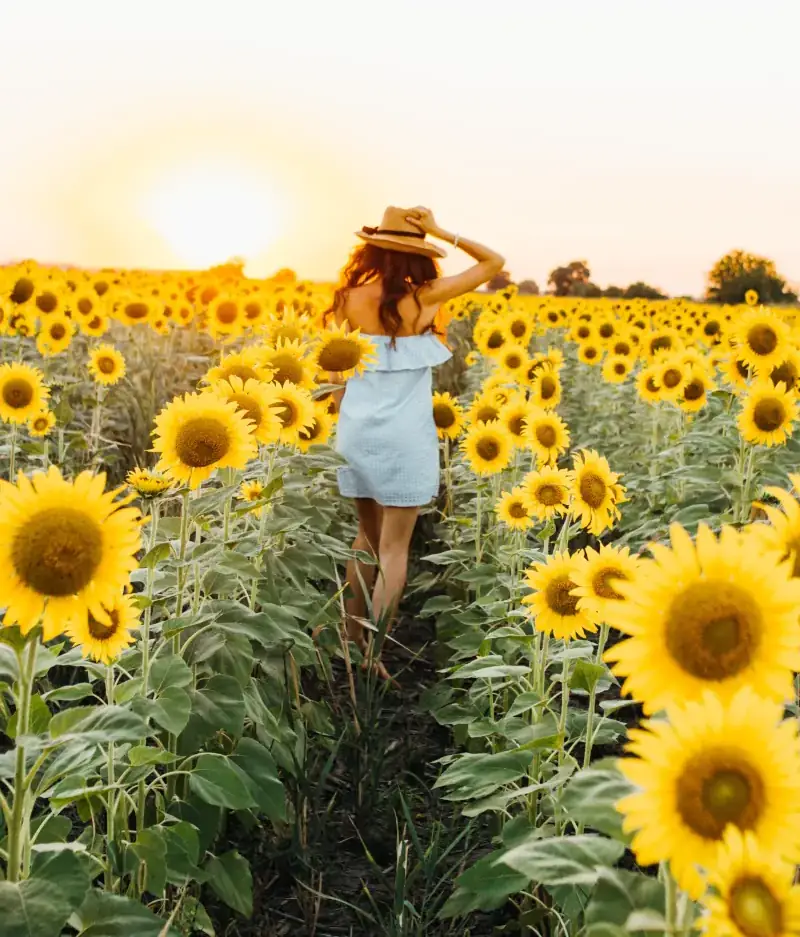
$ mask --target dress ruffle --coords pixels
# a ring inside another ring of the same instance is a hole
[[[390,336],[376,335],[363,336],[375,344],[377,361],[367,367],[368,371],[390,372],[422,369],[440,365],[452,358],[452,353],[432,332],[419,335],[395,338],[395,347],[392,347]]]

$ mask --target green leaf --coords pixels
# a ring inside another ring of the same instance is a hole
[[[66,851],[48,857],[38,865],[33,876],[20,883],[0,882],[0,917],[3,937],[58,937],[70,916],[81,904],[91,883],[90,879],[80,860],[74,853]]]
[[[601,868],[615,864],[625,851],[624,845],[613,840],[593,835],[583,834],[577,836],[542,839],[534,835],[511,849],[497,860],[524,874],[533,882],[545,885],[572,885],[593,886],[597,880]]]
[[[223,731],[235,737],[241,736],[245,713],[245,706],[241,687],[235,678],[221,674],[215,674],[204,685],[191,693],[192,703],[192,713],[186,733],[197,736],[201,741],[219,731]]]
[[[154,746],[146,746],[145,745],[132,747],[128,752],[128,759],[131,766],[136,767],[155,765],[164,765],[172,763],[177,760],[177,756]]]
[[[177,931],[143,905],[138,900],[94,890],[89,895],[77,914],[80,937],[180,937]],[[36,937],[46,937],[43,933]]]
[[[475,895],[474,908],[489,911],[501,906],[509,896],[517,893],[528,887],[528,877],[497,861],[502,851],[488,854],[480,859],[456,879],[456,885]]]
[[[167,872],[166,862],[167,848],[166,841],[162,830],[157,827],[151,827],[140,831],[135,841],[129,844],[126,851],[126,871],[131,874],[140,875],[138,870],[142,865],[145,869],[145,890],[159,897],[163,896],[166,888]]]
[[[57,688],[45,693],[42,697],[47,701],[64,701],[75,702],[84,699],[93,695],[93,688],[91,683],[84,682]]]
[[[632,786],[618,771],[612,768],[603,769],[590,767],[579,772],[570,780],[562,795],[561,806],[575,822],[590,827],[624,842],[628,840],[622,831],[622,818],[615,806],[620,800],[632,792]]]
[[[153,568],[159,563],[170,557],[171,553],[171,545],[167,542],[163,542],[155,546],[149,551],[145,555],[140,562],[140,567],[145,568]]]
[[[51,719],[51,713],[46,703],[38,693],[31,696],[30,706],[29,725],[28,733],[32,735],[38,735],[46,733]],[[6,729],[6,734],[11,738],[16,738],[16,733],[18,718],[18,714],[16,711],[9,720]]]
[[[154,721],[164,729],[175,735],[180,734],[188,722],[191,711],[191,698],[186,690],[180,687],[166,687],[156,700],[137,701],[137,706],[148,702],[147,710]]]
[[[201,854],[208,850],[219,834],[223,812],[221,808],[210,804],[194,796],[191,802],[175,800],[169,805],[169,816],[179,820],[185,820],[198,831]]]
[[[526,775],[528,767],[533,758],[533,752],[516,750],[489,754],[463,754],[450,764],[435,783],[434,788],[453,788],[452,792],[462,797],[483,797],[502,785],[510,783]]]
[[[579,689],[590,692],[601,678],[607,674],[607,669],[604,665],[592,663],[585,660],[578,660],[575,664],[569,682],[570,689]]]
[[[197,866],[200,853],[200,843],[198,831],[190,822],[181,821],[160,828],[166,843],[166,863],[167,879],[170,883],[181,886],[189,880],[202,880],[203,874]]]
[[[201,934],[207,937],[215,937],[216,932],[209,916],[203,905],[194,896],[185,896],[180,912],[179,923],[192,935]]]
[[[216,894],[230,907],[247,917],[252,916],[253,904],[252,877],[249,862],[236,851],[230,851],[218,857],[213,857],[205,866],[208,883]]]
[[[507,664],[501,655],[488,655],[473,660],[455,670],[448,675],[447,679],[451,680],[468,679],[486,679],[505,676],[512,677],[517,677],[529,674],[531,670],[529,666]]]
[[[655,912],[660,918],[665,906],[665,892],[664,885],[656,879],[632,872],[614,869],[602,869],[598,876],[597,883],[586,911],[585,921],[587,937],[606,937],[608,925],[617,925],[623,932],[631,929],[629,923],[632,915],[637,912]],[[661,927],[640,927],[635,929],[659,931],[665,929]]]
[[[50,735],[62,742],[78,739],[85,743],[100,743],[138,741],[150,734],[145,720],[130,709],[117,706],[102,705],[104,706],[74,707],[55,715],[50,722]],[[77,713],[77,717],[70,714]]]
[[[261,612],[255,613],[240,603],[229,601],[221,601],[211,604],[211,609],[218,614],[217,624],[222,629],[238,635],[242,635],[266,648],[299,646],[313,652],[314,648],[313,642],[308,634],[300,629],[292,615],[279,606],[268,603],[261,603]]]
[[[260,810],[273,822],[286,821],[286,797],[283,785],[278,776],[277,766],[270,752],[256,740],[242,737],[231,760],[249,777],[251,793]]]
[[[198,757],[196,764],[190,776],[190,788],[207,803],[232,809],[243,809],[255,806],[255,801],[250,791],[250,782],[248,776],[224,755],[205,753]]]
[[[541,696],[537,693],[528,691],[520,694],[515,698],[507,714],[511,717],[521,715],[535,708],[542,703]]]
[[[157,698],[166,688],[189,686],[192,682],[192,671],[178,654],[166,657],[159,657],[153,662],[148,681],[150,690]]]
[[[19,677],[19,664],[16,652],[13,647],[5,643],[0,643],[0,675],[9,678],[12,682],[16,682]]]

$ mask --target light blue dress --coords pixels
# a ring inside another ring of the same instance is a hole
[[[422,506],[431,501],[439,492],[439,447],[432,406],[432,368],[448,360],[452,354],[433,333],[396,338],[394,349],[388,336],[366,335],[376,346],[377,360],[361,375],[348,379],[341,405],[337,430],[336,449],[348,462],[338,470],[339,490],[344,497],[372,499],[384,506]]]

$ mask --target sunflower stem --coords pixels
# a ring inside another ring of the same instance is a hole
[[[174,617],[179,618],[182,612],[185,588],[187,576],[187,568],[185,563],[188,541],[189,517],[190,517],[189,504],[190,491],[186,488],[182,493],[180,530],[179,541],[179,563],[176,601]],[[173,650],[176,655],[179,651],[179,642],[177,634],[173,639]]]
[[[155,564],[150,562],[148,566],[145,590],[146,605],[143,614],[142,641],[142,695],[146,697],[148,693],[150,662],[150,634],[152,614],[152,600],[155,572]],[[150,533],[147,552],[152,551],[155,545],[159,516],[159,501],[155,498],[151,504],[151,516]]]
[[[30,835],[29,823],[30,818],[25,808],[27,799],[28,785],[26,779],[26,756],[24,740],[28,733],[30,725],[30,710],[38,639],[30,635],[23,649],[18,654],[19,677],[18,682],[14,794],[10,820],[8,827],[8,858],[6,872],[7,881],[13,883],[20,881],[23,870],[23,858]]]
[[[12,484],[14,481],[16,465],[16,451],[17,435],[18,431],[16,423],[12,423],[10,433],[10,452],[9,475],[9,480]]]
[[[665,911],[666,933],[671,934],[676,933],[677,913],[677,886],[667,863],[662,863],[660,869],[661,876],[665,887]]]
[[[570,695],[569,684],[569,658],[566,654],[568,645],[565,641],[564,649],[564,657],[562,666],[561,685],[561,708],[559,722],[559,735],[561,739],[559,753],[559,764],[563,763],[563,758],[565,751],[565,743],[566,725]]]
[[[107,760],[107,784],[109,789],[107,797],[106,853],[105,887],[106,891],[112,892],[116,889],[112,867],[112,852],[115,848],[116,828],[115,818],[117,805],[114,788],[115,782],[115,750],[114,741],[108,743]],[[114,695],[114,674],[113,665],[109,664],[106,669],[106,699],[108,706],[113,705]]]
[[[446,436],[443,442],[444,474],[445,480],[445,489],[446,495],[444,515],[446,517],[452,514],[453,509],[452,498],[452,487],[451,448],[451,440]]]
[[[586,737],[583,764],[584,769],[590,765],[594,736],[594,729],[593,725],[595,712],[596,688],[596,681],[594,681],[590,690],[587,714]],[[599,665],[602,664],[603,653],[608,634],[609,626],[604,623],[600,629],[596,654],[595,659],[595,663]]]

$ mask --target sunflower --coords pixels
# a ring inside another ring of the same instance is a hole
[[[792,937],[800,932],[800,887],[794,886],[795,866],[776,855],[765,851],[751,831],[742,832],[731,823],[723,834],[723,843],[712,866],[708,881],[714,891],[703,900],[706,912],[699,923],[707,937]]]
[[[759,296],[758,292],[754,289],[748,289],[745,293],[744,299],[746,304],[751,307],[757,305],[759,300]]]
[[[792,861],[800,858],[800,756],[794,719],[781,720],[782,706],[762,699],[746,685],[726,703],[707,689],[700,700],[669,707],[669,721],[651,719],[629,733],[628,756],[619,762],[620,771],[638,789],[615,805],[624,818],[623,829],[633,835],[632,848],[641,866],[668,860],[676,882],[696,900],[705,888],[699,869],[714,870],[726,829],[730,826],[752,833],[764,849]]]
[[[660,388],[660,399],[674,402],[679,399],[689,378],[690,370],[683,362],[680,354],[666,354],[659,358],[656,367],[656,379]]]
[[[109,322],[108,317],[100,313],[97,313],[87,319],[80,319],[78,322],[79,329],[85,335],[92,337],[101,337],[108,329]]]
[[[800,388],[800,352],[794,347],[790,347],[787,352],[784,360],[773,368],[769,373],[769,377],[773,384],[783,383],[788,391],[794,391]]]
[[[29,421],[29,431],[32,436],[39,437],[45,437],[56,424],[56,419],[53,413],[49,410],[42,410],[31,417]]]
[[[765,489],[766,493],[778,501],[782,510],[768,504],[757,505],[769,523],[751,525],[746,530],[746,534],[757,542],[760,550],[774,553],[776,563],[789,562],[792,578],[800,579],[800,504],[790,493],[781,488],[770,486]],[[800,492],[800,474],[790,474],[789,478],[795,493]]]
[[[299,388],[312,389],[315,385],[314,376],[316,372],[314,359],[305,357],[308,346],[300,342],[281,339],[273,346],[265,346],[261,351],[263,364],[273,371],[273,381],[280,385],[291,383]]]
[[[562,391],[559,375],[556,369],[551,364],[543,364],[537,373],[532,383],[530,399],[534,405],[545,410],[552,410],[560,404]]]
[[[155,304],[141,296],[128,294],[122,297],[115,306],[115,316],[123,323],[130,326],[147,324],[151,317],[156,317]]]
[[[483,392],[475,397],[472,404],[469,409],[467,415],[468,420],[472,423],[488,423],[499,420],[500,416],[500,412],[507,399],[500,401],[492,389]]]
[[[267,324],[266,329],[270,343],[274,344],[280,340],[302,342],[309,330],[310,324],[307,317],[298,315],[293,309],[285,312],[281,319],[273,314]]]
[[[456,439],[463,429],[463,412],[458,402],[448,392],[435,392],[432,401],[434,422],[437,429],[437,434],[440,439]]]
[[[514,342],[523,347],[527,347],[533,333],[534,323],[531,317],[523,312],[515,312],[509,315],[506,326],[508,332]]]
[[[234,403],[214,393],[207,392],[202,394],[193,393],[175,398],[156,416],[154,434],[154,451],[161,455],[156,468],[178,483],[184,483],[194,490],[218,468],[243,469],[257,451],[256,441],[250,431],[250,423]]]
[[[737,356],[752,368],[761,373],[768,372],[783,361],[790,346],[790,328],[776,313],[763,309],[753,309],[743,315],[731,337]]]
[[[141,498],[151,498],[162,494],[169,490],[173,484],[172,479],[160,473],[149,469],[137,468],[128,472],[126,479],[127,484],[136,491]]]
[[[553,468],[544,468],[538,471],[529,472],[523,479],[521,487],[527,500],[526,502],[530,513],[535,517],[542,520],[547,520],[552,517],[565,514],[569,506],[572,477],[571,471]]]
[[[499,520],[514,530],[526,530],[534,524],[529,510],[527,498],[522,488],[518,487],[511,491],[503,492],[495,507],[495,512]]]
[[[44,320],[37,336],[37,349],[42,356],[51,356],[61,353],[69,347],[75,330],[75,324],[63,314],[59,313],[48,317]]]
[[[499,420],[510,435],[514,444],[521,447],[527,445],[524,435],[525,426],[530,414],[531,406],[521,393],[513,393],[499,411]]]
[[[90,351],[88,367],[89,372],[96,383],[109,386],[115,384],[125,376],[126,366],[124,358],[120,351],[110,344],[103,343]]]
[[[618,354],[611,354],[605,359],[602,369],[602,375],[604,380],[609,383],[616,384],[624,383],[631,372],[633,367],[633,363],[632,359],[624,355]]]
[[[250,503],[261,501],[265,496],[265,487],[259,480],[250,480],[242,483],[239,490],[239,497],[243,500]],[[260,517],[264,509],[265,505],[261,504],[249,512],[255,516]]]
[[[715,384],[705,368],[693,367],[690,372],[689,377],[682,389],[682,395],[678,402],[680,409],[688,413],[698,412],[706,405],[709,393],[715,389]]]
[[[625,597],[615,587],[615,583],[635,580],[639,564],[639,558],[631,555],[628,547],[617,548],[609,545],[600,545],[599,550],[587,548],[582,555],[575,555],[574,580],[577,586],[573,593],[580,597],[579,608],[591,608],[600,621],[605,621],[609,610],[626,601]]]
[[[231,293],[223,292],[216,296],[208,305],[206,311],[206,329],[214,338],[221,337],[231,339],[241,335],[245,327],[246,320],[240,297]]]
[[[237,409],[250,423],[250,430],[257,441],[263,444],[277,441],[281,431],[281,423],[277,415],[278,406],[271,395],[269,385],[251,378],[244,383],[241,378],[232,375],[229,379],[217,382],[205,393],[214,393],[235,404]]]
[[[593,450],[587,450],[576,454],[573,459],[574,479],[572,489],[572,513],[589,532],[597,536],[614,523],[620,516],[617,504],[624,502],[624,487],[618,484],[619,475],[611,471],[606,459]]]
[[[527,445],[535,454],[540,463],[554,463],[557,459],[567,448],[569,444],[570,435],[566,424],[557,414],[537,408],[531,408],[529,417],[526,423],[524,431],[524,439]]]
[[[106,315],[106,305],[103,299],[92,290],[83,288],[77,291],[69,298],[68,305],[72,318],[80,324],[83,321],[88,320],[98,315]]]
[[[791,563],[777,564],[775,554],[757,549],[754,540],[724,526],[718,540],[706,525],[699,526],[695,545],[684,529],[675,523],[670,529],[672,547],[652,545],[653,560],[644,560],[633,583],[620,584],[618,589],[628,600],[614,607],[609,623],[631,637],[606,651],[606,659],[615,663],[614,674],[626,678],[622,690],[641,700],[646,713],[656,712],[674,700],[697,699],[709,686],[725,700],[746,684],[766,698],[782,700],[792,695],[792,670],[800,670],[800,627],[797,610],[800,599],[800,580],[791,579]]]
[[[49,390],[44,384],[42,372],[26,364],[20,363],[0,365],[0,419],[17,424],[28,422],[31,418],[45,408]]]
[[[255,347],[248,347],[239,352],[225,356],[221,360],[220,364],[209,369],[203,380],[208,383],[213,383],[223,380],[228,380],[231,376],[235,376],[246,382],[251,379],[267,382],[272,381],[275,375],[273,369],[263,365],[263,352]]]
[[[105,476],[83,472],[72,482],[63,479],[58,468],[52,465],[47,473],[37,472],[29,479],[20,473],[16,485],[0,481],[0,589],[6,609],[4,621],[6,625],[18,624],[25,635],[41,619],[46,641],[62,632],[67,623],[78,620],[100,605],[111,603],[128,582],[128,576],[137,566],[135,555],[141,546],[139,512],[125,506],[128,499],[116,500],[119,490],[104,492]]]
[[[487,423],[475,422],[468,430],[461,444],[467,461],[472,471],[479,475],[490,475],[498,473],[508,466],[513,449],[512,441],[509,433],[497,420]]]
[[[684,346],[675,329],[663,328],[653,332],[645,338],[643,345],[645,354],[651,362],[663,355],[679,350]]]
[[[55,314],[63,315],[65,303],[63,294],[60,288],[55,284],[47,284],[45,287],[37,291],[33,301],[37,314],[44,317]]]
[[[132,596],[121,593],[109,603],[103,603],[86,612],[85,616],[73,619],[67,627],[66,632],[73,644],[80,646],[83,657],[88,657],[106,664],[112,663],[133,641],[132,631],[139,627],[139,612],[134,604]]]
[[[570,329],[569,338],[579,344],[591,341],[597,341],[596,331],[590,321],[584,320],[577,320]]]
[[[307,391],[287,381],[282,385],[275,383],[268,385],[271,401],[276,410],[276,414],[281,423],[279,441],[285,444],[295,444],[299,441],[301,432],[313,429],[315,418],[315,412],[313,399]]]
[[[794,422],[798,415],[797,399],[795,395],[787,392],[783,384],[773,385],[769,379],[757,379],[748,389],[737,422],[740,434],[747,442],[766,446],[783,445],[791,434]]]
[[[329,441],[332,430],[334,418],[324,402],[314,401],[313,422],[311,426],[300,430],[298,434],[297,445],[301,452],[308,452],[313,446],[324,445]]]
[[[480,361],[480,354],[476,351],[470,351],[465,355],[464,360],[465,365],[468,369],[474,366]]]
[[[478,349],[484,357],[497,357],[500,353],[503,347],[509,340],[508,336],[502,326],[497,324],[480,330],[476,328],[474,338]]]
[[[602,361],[603,353],[600,345],[590,341],[579,343],[578,350],[578,357],[580,361],[588,365],[592,366],[596,365]]]
[[[375,351],[375,344],[361,334],[359,329],[348,331],[344,324],[337,328],[326,329],[319,336],[320,342],[315,351],[314,360],[318,370],[338,373],[344,379],[363,373],[366,368],[376,360]]]
[[[516,379],[526,371],[529,365],[530,361],[527,351],[523,346],[515,343],[508,343],[503,348],[498,357],[499,368],[512,379]]]
[[[535,626],[538,631],[551,633],[557,638],[565,641],[584,636],[587,631],[596,631],[597,625],[590,610],[578,608],[579,598],[574,592],[576,585],[574,578],[574,560],[567,552],[551,555],[545,562],[535,563],[526,572],[526,584],[535,591],[521,600],[530,607],[535,620]]]

